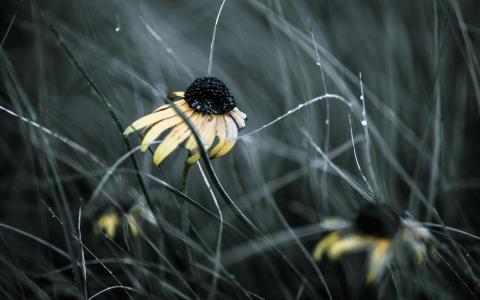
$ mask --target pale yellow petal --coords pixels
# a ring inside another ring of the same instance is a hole
[[[370,255],[368,271],[366,280],[368,285],[377,280],[383,273],[385,269],[388,260],[389,252],[391,246],[391,242],[387,239],[377,239],[375,243],[374,247]]]
[[[166,109],[171,107],[172,106],[168,103],[166,104],[164,104],[160,106],[153,110],[155,111],[152,112],[155,112]]]
[[[227,131],[227,136],[226,141],[223,147],[218,151],[214,157],[217,158],[223,156],[229,152],[234,146],[236,143],[238,136],[238,128],[233,119],[229,116],[225,115],[224,118],[226,123]]]
[[[183,98],[184,96],[184,92],[182,91],[175,91],[170,93],[169,93],[167,97],[171,99],[175,99],[175,98],[179,97]]]
[[[191,151],[196,148],[197,143],[196,142],[195,136],[192,134],[187,141],[184,146],[186,149]],[[198,128],[197,125],[196,128]]]
[[[247,119],[247,115],[241,111],[236,107],[232,110],[232,111],[237,114],[243,119],[245,119],[243,120]]]
[[[102,215],[97,221],[97,228],[106,233],[107,236],[112,239],[114,238],[116,233],[116,229],[119,223],[119,217],[117,213],[116,212],[112,212]]]
[[[131,133],[135,131],[139,130],[152,125],[162,120],[162,116],[160,114],[156,113],[152,113],[142,117],[133,122],[131,125],[126,128],[123,134],[126,136]],[[168,111],[171,112],[170,108]]]
[[[187,124],[183,122],[175,127],[167,136],[157,148],[154,154],[154,164],[158,165],[172,152],[183,142],[190,136],[191,132]],[[192,122],[196,122],[196,120],[201,114],[194,114],[192,118]]]
[[[313,256],[315,260],[320,261],[323,255],[333,244],[339,240],[340,240],[340,234],[336,231],[329,234],[320,241],[316,246],[313,252]]]
[[[214,148],[211,150],[210,155],[211,158],[215,157],[216,153],[222,149],[225,144],[227,137],[227,131],[226,122],[223,116],[214,116],[217,120],[216,125],[216,136],[218,137],[218,141]]]
[[[329,248],[328,253],[330,259],[335,260],[339,258],[343,253],[356,251],[364,249],[372,245],[373,238],[359,235],[350,235],[336,242]]]
[[[177,148],[179,144],[183,142],[189,135],[188,127],[184,124],[180,124],[175,127],[167,136],[157,148],[154,154],[153,160],[154,164],[158,165],[172,152]]]
[[[214,158],[218,158],[225,155],[235,146],[236,142],[236,140],[227,140],[223,148],[219,151],[217,153],[214,157]]]
[[[134,131],[136,131],[153,125],[156,123],[165,119],[173,117],[177,115],[176,111],[172,107],[168,105],[165,109],[157,110],[152,113],[140,118],[132,123],[124,132],[125,137],[126,136]],[[189,107],[184,105],[179,108],[185,112]]]
[[[199,151],[196,151],[188,157],[186,161],[187,164],[191,165],[198,161],[200,159],[201,155]]]
[[[203,139],[203,137],[201,134],[201,132],[204,126],[206,125],[207,121],[207,117],[202,116],[200,117],[199,117],[195,123],[192,123],[200,134],[200,138]],[[194,135],[192,134],[189,138],[185,144],[185,148],[191,151],[197,148],[197,143]]]
[[[164,132],[174,126],[182,122],[182,120],[180,116],[177,116],[170,118],[162,121],[156,124],[151,128],[147,132],[143,138],[141,144],[141,150],[142,152],[146,151],[151,143],[156,139]]]
[[[240,129],[244,128],[246,124],[245,125],[245,120],[237,113],[233,111],[232,110],[229,114],[234,120],[238,127]]]
[[[203,129],[201,133],[204,139],[205,147],[208,149],[212,145],[214,141],[216,136],[216,132],[217,118],[214,118],[214,116],[209,116],[206,126]]]
[[[214,142],[216,134],[216,130],[217,118],[214,116],[204,116],[205,122],[202,127],[198,130],[202,139],[205,148],[208,150]],[[190,135],[189,143],[193,138],[193,142],[188,146],[192,147],[186,149],[192,150],[192,154],[188,157],[186,163],[188,164],[192,164],[198,161],[201,157],[194,135]]]
[[[128,136],[128,135],[136,130],[134,127],[130,126],[129,126],[124,130],[123,134],[124,136]]]
[[[204,144],[207,149],[211,146],[214,141],[216,134],[216,125],[217,119],[212,115],[208,116],[203,116],[201,126],[196,126],[197,130],[199,133]],[[192,135],[189,139],[185,146],[188,150],[193,151],[197,149],[197,145],[195,137]]]
[[[134,237],[135,235],[135,237],[139,235],[138,223],[133,215],[129,215],[131,216],[128,216],[128,225],[131,232]]]

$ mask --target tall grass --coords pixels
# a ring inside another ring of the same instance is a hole
[[[2,21],[0,31],[1,200],[0,205],[0,299],[122,298],[201,299],[317,299],[398,298],[478,299],[480,292],[478,197],[480,186],[479,132],[480,90],[478,1],[443,0],[439,1],[127,1],[8,1],[1,3]],[[238,107],[248,115],[248,122],[231,154],[212,162],[202,151],[203,160],[191,169],[187,195],[181,192],[184,150],[178,150],[157,168],[150,154],[139,154],[138,137],[122,138],[123,127],[165,102],[168,91],[185,89],[195,78],[209,74],[224,80],[236,97]],[[381,201],[423,223],[435,235],[436,246],[423,265],[402,256],[394,259],[383,279],[373,285],[365,287],[365,255],[346,256],[337,262],[314,262],[310,252],[326,230],[319,223],[330,215],[351,219],[361,206],[372,201]],[[140,221],[139,236],[133,236],[124,220],[113,239],[95,231],[95,222],[105,212],[116,210],[125,221],[132,207],[144,202],[153,213],[153,219]],[[188,205],[190,233],[182,231],[181,210],[184,200]]]

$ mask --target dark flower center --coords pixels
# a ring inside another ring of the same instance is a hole
[[[224,82],[214,77],[202,77],[194,80],[194,81],[185,91],[185,101],[189,104],[191,108],[198,112],[209,114],[224,114],[231,111],[236,106],[234,97],[224,83]]]
[[[366,234],[378,237],[390,238],[394,236],[397,232],[400,226],[400,218],[389,206],[382,204],[368,204],[361,209],[355,221],[355,225],[357,229]]]

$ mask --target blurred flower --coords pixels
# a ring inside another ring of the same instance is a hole
[[[140,203],[131,208],[129,212],[125,216],[121,218],[119,213],[115,211],[108,212],[100,216],[95,225],[96,232],[99,233],[103,232],[111,239],[115,239],[117,227],[121,224],[127,225],[130,230],[131,234],[136,237],[139,233],[139,225],[143,220],[151,224],[157,224],[154,216],[152,212],[146,205],[144,202],[140,202]]]
[[[119,225],[120,221],[119,217],[117,212],[112,211],[104,214],[97,220],[96,225],[96,231],[97,233],[104,232],[109,238],[114,239],[116,232],[117,226]]]
[[[238,137],[238,130],[245,127],[246,115],[237,108],[234,97],[222,81],[214,77],[197,78],[184,92],[174,92],[169,95],[170,99],[181,98],[180,100],[175,101],[175,105],[187,116],[198,131],[206,149],[210,149],[210,157],[215,158],[223,156],[231,150],[235,144]],[[151,113],[135,121],[124,131],[125,136],[136,130],[145,129],[141,145],[141,151],[146,151],[151,143],[168,130],[171,129],[154,152],[153,162],[158,165],[183,142],[186,149],[190,151],[190,155],[185,163],[192,164],[199,160],[200,155],[195,138],[188,126],[176,112],[170,103],[161,106]],[[212,147],[217,136],[219,141]]]
[[[157,225],[155,217],[152,211],[151,211],[143,200],[136,205],[130,209],[129,213],[127,216],[127,220],[129,228],[133,236],[138,236],[139,232],[138,225],[141,221],[145,221],[151,224]]]
[[[316,246],[313,252],[314,259],[320,261],[326,254],[330,260],[337,260],[344,254],[364,250],[369,253],[368,269],[366,278],[367,284],[371,284],[381,277],[386,267],[394,255],[399,255],[405,245],[413,250],[419,263],[423,263],[427,254],[427,251],[432,244],[432,237],[429,231],[419,223],[409,219],[404,219],[395,213],[391,208],[386,205],[380,204],[368,204],[362,208],[353,222],[349,222],[338,217],[332,218],[327,218],[324,222],[327,228],[337,228],[322,239]]]

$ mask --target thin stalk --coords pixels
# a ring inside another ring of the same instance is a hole
[[[211,76],[212,72],[213,56],[216,33],[220,16],[226,1],[227,0],[223,0],[220,7],[215,21],[214,30],[212,35],[212,39],[210,47],[209,61],[208,64],[207,76]]]
[[[190,228],[188,207],[188,203],[184,200],[182,200],[181,207],[181,215],[182,229],[184,233],[188,236],[189,236]],[[182,175],[181,189],[180,190],[183,194],[187,195],[188,185],[188,180],[189,172],[191,168],[191,164],[185,163]]]
[[[190,229],[189,212],[189,205],[186,200],[182,199],[181,204],[181,224],[182,230],[185,235],[187,239],[191,237]],[[193,259],[192,252],[187,242],[185,245],[186,249],[187,261],[187,268],[194,280],[194,282],[198,282],[198,275],[194,268],[194,264]],[[188,182],[189,172],[191,168],[191,165],[185,162],[184,167],[182,174],[181,192],[186,195],[188,190]]]

